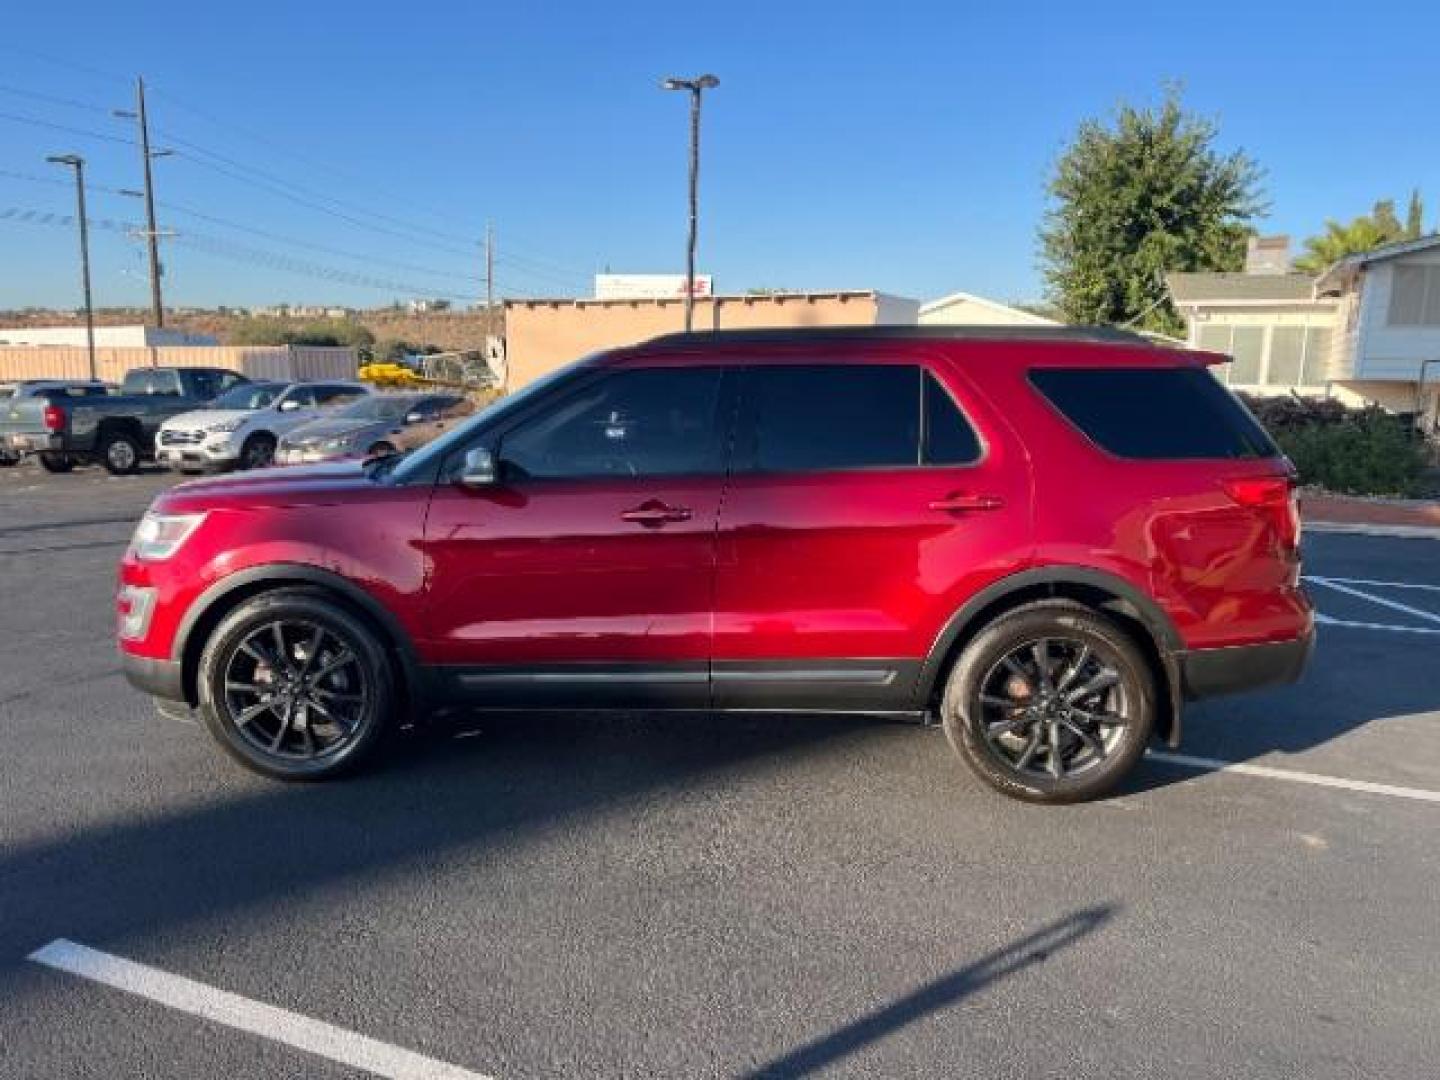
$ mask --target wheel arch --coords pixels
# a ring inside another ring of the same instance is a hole
[[[288,588],[299,588],[324,593],[363,619],[378,635],[387,652],[395,658],[397,682],[402,701],[415,711],[426,698],[423,670],[409,634],[391,612],[369,592],[340,575],[316,566],[286,563],[254,567],[230,574],[209,586],[190,607],[178,627],[171,657],[180,663],[183,693],[187,702],[194,707],[199,701],[197,680],[200,656],[212,631],[226,615],[247,600],[262,594]]]
[[[1148,595],[1131,583],[1111,573],[1086,567],[1055,566],[1026,570],[1001,578],[969,599],[943,626],[923,663],[916,687],[916,698],[921,709],[935,709],[955,661],[973,636],[997,617],[1024,604],[1047,599],[1073,600],[1115,619],[1135,638],[1150,662],[1158,684],[1160,713],[1156,719],[1155,733],[1172,746],[1178,745],[1181,730],[1182,690],[1177,654],[1184,650],[1183,642],[1171,619]]]

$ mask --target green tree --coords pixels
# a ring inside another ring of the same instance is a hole
[[[1407,239],[1417,239],[1424,235],[1423,219],[1424,215],[1424,208],[1419,189],[1413,189],[1408,206],[1405,235]]]
[[[366,328],[358,323],[345,320],[324,320],[298,325],[282,319],[258,318],[245,320],[229,334],[229,343],[237,345],[279,345],[348,346],[363,350],[374,344],[374,335]]]
[[[1351,255],[1362,253],[1387,244],[1420,236],[1420,231],[1410,233],[1412,228],[1419,229],[1418,222],[1424,213],[1417,191],[1412,197],[1406,224],[1402,225],[1396,214],[1394,200],[1381,200],[1375,203],[1370,214],[1358,216],[1347,224],[1327,219],[1324,232],[1305,241],[1305,253],[1294,261],[1295,268],[1307,273],[1319,274],[1329,266]]]
[[[1166,296],[1163,275],[1168,271],[1238,270],[1243,267],[1245,244],[1253,219],[1264,212],[1258,165],[1241,150],[1225,154],[1216,150],[1217,130],[1213,122],[1187,111],[1173,90],[1158,109],[1121,105],[1109,123],[1093,120],[1082,123],[1073,141],[1063,151],[1047,188],[1052,202],[1041,230],[1041,256],[1050,299],[1069,323],[1131,324],[1175,334],[1184,328]]]

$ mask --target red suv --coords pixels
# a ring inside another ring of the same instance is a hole
[[[1162,348],[1118,331],[882,327],[720,332],[666,337],[581,360],[505,399],[416,453],[356,464],[264,471],[182,485],[161,495],[141,523],[120,570],[119,643],[131,683],[161,698],[197,708],[219,743],[245,765],[275,778],[316,779],[356,766],[399,721],[441,706],[811,711],[897,715],[940,722],[958,754],[987,782],[1013,796],[1043,802],[1075,801],[1107,792],[1132,768],[1152,737],[1178,741],[1183,700],[1297,679],[1312,649],[1313,612],[1299,585],[1299,527],[1291,467],[1252,418],[1206,369],[1224,357]]]

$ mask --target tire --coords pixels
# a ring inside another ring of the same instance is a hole
[[[243,444],[236,466],[241,470],[270,467],[274,462],[276,440],[274,436],[265,432],[259,432],[248,437]]]
[[[1005,795],[1034,803],[1061,804],[1091,800],[1111,792],[1136,765],[1151,737],[1156,718],[1157,686],[1152,666],[1133,638],[1114,621],[1078,603],[1047,601],[1013,609],[983,628],[960,654],[948,679],[942,705],[943,727],[954,750],[982,780]],[[1043,676],[1039,656],[1048,660]]]
[[[140,444],[131,435],[121,432],[112,432],[103,436],[98,449],[98,458],[106,470],[113,475],[128,475],[138,471],[141,458]]]
[[[271,778],[290,781],[322,781],[354,771],[375,753],[390,728],[396,697],[390,658],[375,631],[352,611],[321,592],[288,589],[262,594],[244,602],[221,621],[204,645],[197,674],[201,718],[225,751],[248,769]],[[285,665],[276,664],[275,625],[287,652]],[[322,642],[314,653],[306,653],[315,640]]]
[[[375,457],[393,454],[397,452],[395,446],[389,442],[381,440],[369,447],[366,453],[366,457]]]
[[[55,474],[67,473],[73,470],[75,464],[72,458],[48,452],[43,452],[38,455],[41,466],[48,472]]]

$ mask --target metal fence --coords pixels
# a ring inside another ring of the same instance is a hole
[[[229,368],[254,379],[302,380],[355,378],[359,361],[353,348],[306,346],[161,346],[157,347],[100,347],[95,350],[98,379],[117,383],[132,369],[156,366]],[[27,379],[88,379],[90,375],[87,350],[82,347],[12,346],[0,348],[0,382]]]

